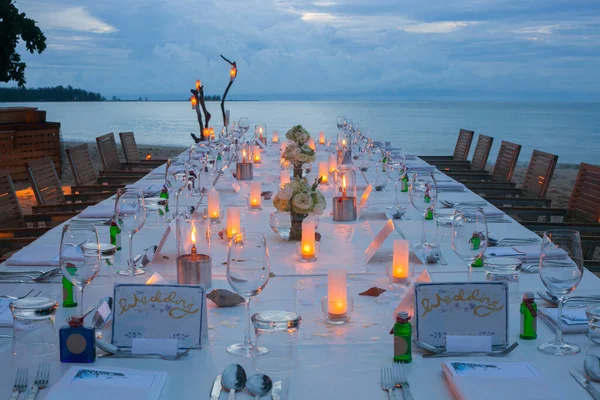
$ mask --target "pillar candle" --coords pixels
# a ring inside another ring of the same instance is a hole
[[[334,172],[337,168],[337,162],[336,155],[334,154],[330,154],[329,157],[329,172]]]
[[[321,145],[325,144],[325,136],[324,131],[320,131],[319,136],[319,144],[321,144]]]
[[[227,209],[227,225],[226,229],[227,237],[231,238],[233,235],[241,232],[240,221],[240,208],[235,207],[231,207]]]
[[[327,162],[319,162],[319,178],[322,178],[321,183],[326,184],[328,181],[328,173],[329,175],[328,169]]]
[[[208,214],[210,218],[219,218],[220,216],[220,196],[218,191],[213,187],[208,193]]]
[[[253,159],[254,163],[261,163],[261,159],[260,146],[256,145],[255,144],[253,151]]]
[[[330,269],[328,272],[328,313],[334,315],[339,315],[347,312],[347,275],[345,270],[341,269]]]
[[[261,207],[261,182],[255,181],[254,181],[250,183],[250,194],[249,201],[250,207],[257,208]]]
[[[393,245],[392,277],[392,281],[398,283],[403,281],[408,278],[409,272],[409,242],[406,240],[394,240]]]
[[[286,170],[282,170],[280,173],[280,187],[283,187],[285,184],[290,182],[290,175],[289,171]]]
[[[301,252],[302,258],[310,259],[315,256],[315,245],[316,247],[315,238],[315,223],[312,221],[304,221],[302,224]]]
[[[275,143],[279,143],[278,133],[277,131],[273,131],[272,134],[272,142]]]

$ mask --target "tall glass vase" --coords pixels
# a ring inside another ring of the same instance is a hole
[[[289,241],[300,241],[302,237],[302,224],[304,220],[307,216],[307,214],[301,214],[290,212],[291,223],[291,227],[289,237]]]

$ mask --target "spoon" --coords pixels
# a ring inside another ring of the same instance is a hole
[[[585,356],[584,363],[584,368],[585,372],[591,380],[595,381],[600,382],[600,359],[597,355],[593,354],[589,354]]]
[[[250,393],[255,396],[255,400],[259,400],[263,396],[267,395],[271,391],[273,384],[272,380],[268,376],[261,374],[255,374],[248,378],[246,382],[246,387]]]
[[[34,276],[23,273],[16,272],[4,273],[8,275],[3,275],[3,278],[11,279],[17,277],[25,277],[29,278],[35,282],[39,282],[44,281],[53,276],[61,272],[61,267],[57,268],[54,268],[50,270],[45,272],[38,276]]]
[[[246,373],[242,366],[238,364],[230,364],[224,369],[222,376],[222,385],[225,390],[229,391],[229,395],[228,400],[233,400],[235,397],[235,392],[241,390],[245,387],[246,383]]]
[[[447,351],[436,353],[423,355],[423,358],[435,358],[450,357],[473,356],[480,356],[501,357],[505,356],[512,352],[518,345],[518,342],[515,342],[510,346],[501,350],[488,352],[445,352]]]
[[[129,351],[125,351],[110,343],[100,340],[95,340],[96,347],[97,347],[107,353],[98,355],[98,357],[121,358],[145,358],[158,357],[164,360],[171,361],[177,360],[184,356],[188,354],[193,347],[194,346],[190,347],[174,356],[167,356],[160,354],[156,353],[140,354],[134,354]]]

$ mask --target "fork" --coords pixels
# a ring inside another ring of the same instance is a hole
[[[392,367],[393,377],[394,382],[396,387],[401,389],[405,400],[414,400],[414,396],[412,394],[410,390],[410,386],[406,378],[402,365],[398,363],[394,363]]]
[[[50,364],[47,362],[40,362],[38,367],[35,380],[30,392],[26,399],[27,400],[34,400],[36,396],[39,389],[43,389],[48,386],[50,369]]]
[[[7,295],[4,295],[0,296],[0,298],[5,298],[9,299],[14,300],[22,299],[28,297],[34,290],[35,289],[31,289],[29,292],[22,296],[18,297],[11,296]],[[38,293],[33,296],[34,297],[38,297],[42,292],[42,290],[41,289]]]
[[[19,368],[16,375],[12,393],[10,400],[16,400],[20,393],[24,392],[27,388],[27,378],[28,372],[27,368]]]
[[[394,392],[395,386],[392,376],[392,371],[390,367],[386,367],[381,369],[381,385],[383,390],[388,392],[389,400],[397,400]]]
[[[500,246],[503,244],[509,246],[521,245],[530,244],[534,244],[539,243],[540,239],[538,238],[506,238],[498,239],[492,238],[488,236],[488,242],[490,246]]]

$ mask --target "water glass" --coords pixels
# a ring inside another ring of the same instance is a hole
[[[487,223],[484,212],[481,208],[464,208],[455,210],[452,225],[452,247],[455,253],[462,259],[468,263],[467,266],[473,266],[482,267],[484,262],[479,263],[488,245],[488,234]]]
[[[510,282],[514,281],[518,281],[521,267],[522,261],[516,258],[508,257],[486,257],[484,261],[484,268],[486,272],[486,280],[491,281],[506,281]]]
[[[253,368],[261,372],[268,373],[289,372],[296,368],[298,364],[297,349],[297,343],[301,321],[301,317],[298,313],[283,311],[264,311],[253,314],[251,319],[255,330],[256,340],[256,346],[263,347],[269,350],[266,353],[253,357]]]
[[[115,212],[117,219],[117,223],[123,232],[127,233],[129,238],[129,252],[128,267],[116,272],[121,275],[132,276],[144,274],[144,270],[137,268],[133,259],[133,235],[139,231],[144,225],[146,218],[146,211],[144,198],[141,189],[119,189],[117,193]]]
[[[12,312],[14,324],[13,343],[13,354],[28,356],[34,355],[38,356],[52,354],[58,350],[58,340],[56,330],[54,323],[55,317],[55,313],[58,308],[58,301],[44,297],[33,297],[31,298],[24,298],[13,301],[10,306]]]
[[[589,324],[588,337],[590,340],[596,344],[600,344],[600,305],[593,305],[588,307],[586,311],[586,315],[588,319]]]
[[[413,247],[413,251],[423,263],[431,253],[435,245],[427,241],[425,222],[429,213],[433,211],[438,198],[436,181],[433,173],[414,173],[412,177],[409,189],[409,195],[410,201],[414,208],[423,214],[421,242]]]

